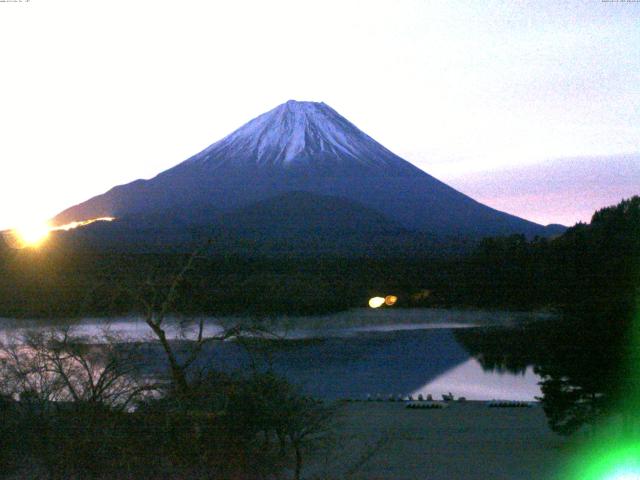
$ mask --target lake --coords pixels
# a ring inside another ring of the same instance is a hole
[[[520,372],[511,372],[504,369],[487,370],[482,367],[478,352],[473,357],[455,333],[461,330],[516,327],[527,322],[551,319],[550,314],[433,309],[364,309],[323,316],[269,318],[260,320],[236,317],[205,318],[205,335],[218,335],[226,327],[237,324],[256,324],[276,334],[278,338],[268,342],[268,348],[258,348],[250,351],[234,342],[226,342],[207,348],[201,363],[227,371],[246,369],[251,365],[261,368],[268,366],[316,397],[328,399],[356,399],[427,395],[437,399],[448,393],[471,400],[486,400],[501,399],[530,401],[541,395],[538,384],[539,378],[530,366]],[[148,327],[141,318],[125,317],[109,319],[86,319],[72,324],[76,332],[89,337],[97,336],[105,327],[130,341],[152,340]],[[4,339],[25,329],[48,328],[58,322],[0,319],[0,339]],[[171,325],[167,329],[170,339],[187,338],[192,331],[191,319],[171,319]],[[148,355],[149,364],[164,358],[158,348],[150,348]]]

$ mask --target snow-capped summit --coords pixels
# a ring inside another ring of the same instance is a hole
[[[325,168],[353,167],[377,169],[395,169],[404,172],[413,170],[412,166],[391,152],[367,135],[325,103],[290,100],[252,120],[229,135],[189,159],[185,164],[197,164],[213,169],[224,167],[236,167],[247,166],[283,169],[310,168],[317,170]]]
[[[128,217],[145,218],[147,224],[165,223],[164,228],[182,224],[211,224],[223,217],[227,223],[238,210],[262,202],[261,213],[267,206],[279,204],[263,201],[292,192],[305,192],[317,196],[311,198],[340,197],[349,202],[324,202],[329,209],[354,202],[366,209],[350,208],[351,212],[372,209],[402,228],[429,232],[436,235],[462,235],[476,237],[488,235],[519,233],[530,235],[546,235],[544,227],[486,206],[455,190],[399,157],[371,138],[326,104],[291,100],[257,117],[224,138],[183,162],[149,180],[140,180],[120,186],[61,213],[53,221],[60,224],[107,216],[119,218]],[[286,196],[289,205],[296,204]]]

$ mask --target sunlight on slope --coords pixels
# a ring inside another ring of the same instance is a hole
[[[83,221],[76,221],[63,225],[54,227],[47,221],[29,221],[12,229],[2,232],[5,242],[12,248],[18,249],[31,248],[37,248],[41,246],[45,243],[51,232],[58,231],[67,231],[101,221],[105,221],[109,222],[116,219],[113,217],[102,217]]]

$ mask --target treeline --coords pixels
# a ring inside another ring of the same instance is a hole
[[[573,310],[581,311],[604,305],[618,304],[622,310],[628,310],[639,283],[640,273],[640,197],[634,197],[615,206],[603,209],[595,213],[590,224],[580,223],[566,231],[563,235],[551,240],[538,238],[529,242],[521,235],[483,240],[477,250],[464,262],[461,293],[463,302],[481,305],[526,308],[550,306],[566,311]]]
[[[212,243],[198,259],[180,287],[182,301],[176,305],[177,312],[191,314],[308,314],[332,312],[366,306],[370,296],[393,293],[399,298],[398,307],[437,307],[458,306],[517,309],[588,309],[593,302],[620,303],[620,309],[628,308],[630,292],[638,283],[638,196],[617,206],[597,211],[589,225],[579,223],[555,239],[537,238],[529,241],[522,235],[484,239],[468,254],[443,253],[433,248],[420,253],[400,250],[379,255],[372,253],[345,255],[293,252],[289,254],[234,253]],[[151,283],[156,287],[168,284],[189,258],[189,253],[119,253],[70,248],[62,243],[51,242],[45,248],[33,250],[12,250],[3,245],[0,249],[0,317],[48,317],[134,313],[141,307],[140,298]]]
[[[457,265],[443,259],[399,256],[394,258],[321,256],[293,257],[282,255],[273,257],[214,255],[200,255],[180,286],[180,300],[175,307],[179,314],[248,314],[253,315],[326,313],[366,306],[370,296],[392,294],[399,296],[399,306],[445,306],[450,296],[447,292],[454,288]],[[46,318],[88,315],[117,315],[137,312],[141,306],[140,301],[151,284],[156,289],[167,286],[188,260],[189,254],[132,254],[61,250],[50,248],[46,250],[4,250],[0,257],[0,317],[39,317]]]
[[[541,377],[542,403],[551,427],[559,433],[570,434],[587,425],[595,426],[604,417],[611,414],[621,415],[628,434],[639,437],[640,431],[640,302],[640,197],[634,197],[613,207],[603,209],[595,213],[590,224],[579,224],[552,241],[536,240],[528,243],[520,237],[486,240],[465,267],[473,279],[465,291],[477,295],[478,302],[534,307],[551,306],[563,315],[558,321],[522,326],[515,329],[499,329],[457,332],[457,337],[486,368],[520,371],[532,364]]]

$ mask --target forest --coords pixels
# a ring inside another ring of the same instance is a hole
[[[454,306],[524,310],[538,309],[591,310],[590,305],[615,303],[626,310],[638,281],[638,196],[595,213],[590,224],[578,224],[554,239],[538,238],[528,240],[522,235],[486,239],[466,245],[466,251],[458,249],[444,253],[434,244],[420,252],[403,250],[378,256],[371,251],[347,256],[301,252],[243,255],[231,250],[219,249],[214,241],[196,248],[197,260],[180,286],[182,295],[175,306],[176,313],[221,315],[232,314],[272,315],[321,313],[365,307],[370,296],[391,291],[398,297],[397,307],[443,307]],[[138,312],[141,307],[140,298],[149,285],[166,286],[193,254],[189,253],[127,253],[71,248],[63,242],[53,242],[40,249],[11,250],[0,242],[0,316],[20,318],[50,318],[88,315],[103,316]]]
[[[547,305],[561,314],[560,321],[523,326],[517,329],[495,329],[490,331],[458,332],[458,336],[471,352],[482,358],[485,368],[521,371],[528,365],[534,365],[536,371],[542,378],[542,403],[552,429],[563,434],[572,434],[587,425],[593,427],[606,415],[621,415],[628,435],[640,436],[640,373],[637,367],[640,361],[640,198],[636,196],[613,207],[602,209],[595,213],[590,224],[578,224],[555,240],[526,242],[520,237],[485,240],[467,266],[475,275],[475,293],[485,301],[493,300],[493,305],[508,304],[531,308]]]

